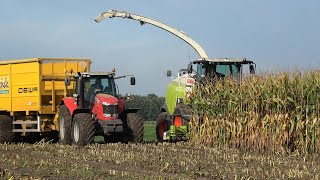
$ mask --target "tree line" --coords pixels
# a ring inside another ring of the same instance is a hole
[[[141,116],[145,118],[146,121],[155,121],[160,113],[160,109],[163,105],[165,101],[165,98],[163,97],[158,97],[157,95],[153,94],[149,94],[146,96],[136,95],[132,95],[131,94],[130,99],[127,100],[126,105],[127,108],[138,108],[140,109],[138,112]]]

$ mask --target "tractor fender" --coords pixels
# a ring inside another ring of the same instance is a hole
[[[66,105],[70,113],[70,114],[74,114],[73,113],[77,108],[77,103],[75,102],[75,98],[71,97],[65,97],[67,98],[63,98],[60,102],[59,106],[64,105]]]
[[[81,113],[86,113],[90,114],[91,112],[91,110],[89,109],[75,109],[72,114],[72,120],[76,114]]]

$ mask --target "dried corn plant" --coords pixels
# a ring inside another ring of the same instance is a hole
[[[191,125],[191,139],[193,143],[227,147],[237,147],[237,148],[263,151],[267,150],[273,151],[282,150],[297,151],[306,153],[311,152],[319,152],[320,144],[320,125],[319,121],[320,115],[320,71],[311,71],[301,72],[302,71],[288,72],[284,72],[277,74],[271,74],[260,76],[247,76],[240,82],[232,78],[226,78],[222,81],[211,81],[197,87],[194,95],[189,102],[193,108],[193,119]]]

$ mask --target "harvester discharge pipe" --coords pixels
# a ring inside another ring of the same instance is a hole
[[[140,22],[141,26],[145,24],[146,23],[153,25],[166,31],[178,37],[190,45],[199,55],[202,60],[208,59],[208,57],[206,53],[202,47],[195,41],[186,34],[183,32],[173,28],[167,25],[154,20],[146,17],[126,12],[126,11],[109,10],[107,11],[102,13],[94,20],[98,23],[102,21],[104,19],[116,17],[120,17],[138,21]]]

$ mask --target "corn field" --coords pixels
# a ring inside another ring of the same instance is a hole
[[[319,152],[320,144],[320,71],[309,71],[303,72],[299,71],[291,72],[284,72],[276,74],[271,74],[251,76],[244,77],[240,82],[232,78],[226,78],[222,81],[207,82],[203,85],[199,85],[189,103],[192,105],[194,117],[191,124],[191,138],[193,143],[214,146],[233,147],[242,149],[264,151],[277,151],[281,150],[292,151],[298,151],[302,153],[306,153]]]

